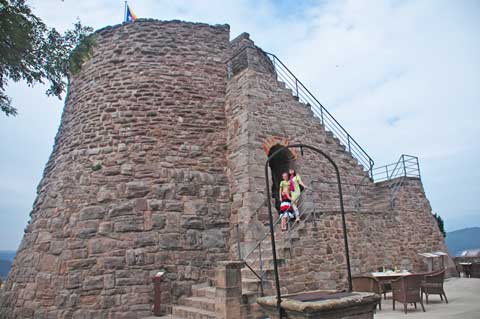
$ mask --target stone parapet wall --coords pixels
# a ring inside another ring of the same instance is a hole
[[[1,318],[139,318],[149,315],[153,296],[152,276],[159,270],[166,270],[163,299],[164,303],[172,303],[183,295],[188,295],[192,284],[210,279],[217,261],[228,259],[229,220],[230,216],[229,187],[226,173],[226,122],[224,108],[226,81],[225,61],[229,51],[229,27],[180,22],[140,21],[106,28],[96,32],[96,44],[91,59],[84,64],[80,73],[71,78],[61,124],[52,154],[47,164],[26,231],[5,286],[0,306]]]

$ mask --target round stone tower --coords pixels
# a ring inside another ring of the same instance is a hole
[[[226,123],[224,107],[227,76],[225,64],[229,50],[229,27],[225,25],[214,26],[176,21],[166,22],[145,20],[106,28],[95,32],[96,45],[89,60],[83,64],[80,72],[71,78],[61,123],[53,151],[45,169],[27,228],[0,300],[0,318],[139,318],[150,315],[153,291],[151,277],[160,270],[166,270],[163,300],[168,303],[188,291],[193,283],[208,280],[217,261],[228,259],[230,196],[226,168]]]

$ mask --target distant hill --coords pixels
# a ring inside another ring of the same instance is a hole
[[[6,279],[7,276],[11,266],[11,261],[5,260],[0,260],[0,279]]]
[[[469,249],[480,249],[480,227],[472,227],[458,230],[447,233],[446,240],[446,244],[449,251],[450,255],[454,256],[458,255],[463,251]]]
[[[0,279],[5,279],[7,276],[11,266],[11,264],[13,260],[15,255],[15,251],[0,251]]]

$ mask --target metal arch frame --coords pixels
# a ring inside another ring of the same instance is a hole
[[[301,144],[293,144],[281,147],[269,156],[265,164],[266,191],[269,215],[269,222],[271,238],[272,254],[274,265],[274,272],[276,289],[277,299],[277,307],[279,314],[279,318],[281,319],[283,314],[281,307],[281,299],[280,286],[277,261],[275,240],[273,220],[272,207],[270,198],[271,198],[269,178],[269,165],[271,160],[283,150],[293,148],[300,148],[302,156],[304,148],[314,151],[322,155],[331,163],[335,170],[337,179],[342,220],[346,260],[347,264],[347,269],[349,292],[352,292],[352,280],[350,262],[348,241],[344,206],[340,175],[338,167],[331,157],[322,151],[312,146]]]

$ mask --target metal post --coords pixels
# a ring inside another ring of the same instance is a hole
[[[402,153],[402,158],[404,173],[404,177],[408,176],[407,175],[405,162],[405,158],[403,154]]]
[[[161,301],[161,291],[162,293],[161,284],[161,279],[164,273],[165,272],[158,272],[152,279],[154,286],[154,299],[153,312],[155,316],[159,316],[163,315],[164,310],[163,312]]]
[[[350,136],[351,135],[347,134],[347,138],[348,150],[350,154],[351,152],[350,137]]]
[[[421,179],[421,177],[419,163],[418,157],[416,157],[417,166],[418,174],[419,179]]]
[[[346,256],[347,270],[348,277],[349,291],[350,293],[352,290],[352,279],[350,262],[349,253],[349,249],[347,232],[345,215],[343,199],[340,176],[339,171],[337,166],[333,162],[331,163],[335,165],[334,166],[337,176],[338,188],[339,193],[342,218],[342,224],[344,239],[344,243]]]
[[[369,159],[370,169],[370,173],[372,181],[374,180],[373,171],[373,167],[374,165],[373,160]]]
[[[275,240],[273,220],[271,202],[270,198],[271,198],[269,182],[269,176],[268,172],[269,166],[269,162],[270,158],[279,153],[280,149],[270,156],[265,165],[266,187],[266,192],[268,200],[269,221],[269,225],[271,237],[272,254],[274,265],[274,272],[276,289],[277,297],[277,306],[279,317],[279,319],[282,319],[283,313],[281,307],[281,298],[279,278],[277,261]]]
[[[389,180],[388,165],[385,165],[386,174],[387,180]]]
[[[260,282],[261,296],[264,296],[263,281],[264,276],[263,267],[262,252],[261,243],[260,241],[259,250],[259,255],[260,271],[261,279],[260,277]]]
[[[298,81],[295,77],[296,94],[296,95],[299,99],[298,90]]]
[[[242,260],[241,252],[240,235],[239,226],[240,225],[236,224],[237,243],[237,247],[238,257],[239,260]]]
[[[320,109],[321,119],[321,124],[324,125],[324,119],[323,108],[321,105]]]

